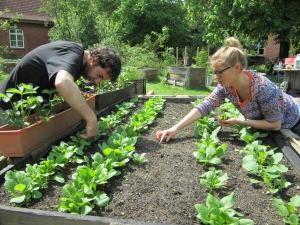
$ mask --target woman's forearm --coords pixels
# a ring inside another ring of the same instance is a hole
[[[175,125],[172,127],[175,128],[176,130],[180,130],[188,126],[194,122],[198,119],[201,118],[201,114],[198,109],[195,108],[193,109],[180,121]]]
[[[269,130],[280,130],[281,128],[281,121],[271,122],[269,122],[265,120],[257,120],[247,119],[242,122],[242,125],[250,126],[256,129]]]

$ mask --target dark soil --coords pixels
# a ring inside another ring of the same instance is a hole
[[[138,142],[137,147],[137,153],[146,153],[147,163],[141,166],[130,165],[124,169],[122,175],[114,179],[105,188],[111,199],[109,205],[104,209],[98,209],[92,214],[107,217],[132,219],[170,224],[185,225],[200,224],[196,216],[195,204],[205,202],[207,192],[199,183],[199,177],[206,169],[196,161],[192,154],[196,149],[193,127],[191,127],[181,132],[176,139],[167,144],[159,144],[155,138],[155,132],[159,129],[165,129],[170,127],[180,120],[192,108],[190,104],[167,103],[162,117],[158,118],[156,122]],[[230,179],[226,188],[216,192],[217,196],[222,197],[233,192],[236,197],[236,209],[259,225],[280,225],[284,224],[277,215],[272,204],[272,199],[271,195],[266,194],[267,190],[265,186],[253,187],[250,183],[246,172],[242,167],[242,155],[235,149],[241,149],[245,144],[235,139],[229,130],[223,130],[219,136],[221,141],[228,143],[229,149],[226,154],[221,167],[228,175]],[[52,184],[39,202],[33,203],[27,207],[48,210],[57,210],[58,199],[63,186]],[[287,161],[283,161],[290,169],[285,177],[293,184],[280,196],[287,199],[299,192],[300,180]],[[9,205],[9,197],[0,186],[0,204]],[[71,167],[65,171],[65,176],[69,178],[76,167]],[[265,144],[273,144],[270,138],[266,138]]]

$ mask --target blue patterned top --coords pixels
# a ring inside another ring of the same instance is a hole
[[[291,128],[297,123],[300,118],[300,113],[296,102],[293,97],[281,91],[278,86],[271,82],[268,78],[249,71],[245,71],[251,81],[249,87],[250,91],[250,95],[244,102],[240,103],[236,91],[232,87],[228,88],[224,87],[219,83],[212,93],[200,104],[196,107],[200,112],[202,116],[204,116],[214,109],[222,104],[227,97],[230,100],[245,118],[250,119],[261,120],[263,119],[269,122],[273,122],[281,120],[281,128]]]

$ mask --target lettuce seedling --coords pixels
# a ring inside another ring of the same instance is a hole
[[[200,176],[200,184],[202,185],[210,191],[210,192],[214,190],[214,189],[218,189],[224,187],[229,179],[227,173],[225,173],[222,175],[221,176],[222,172],[221,170],[216,170],[214,167],[213,169],[205,173]]]
[[[277,198],[273,199],[273,204],[275,207],[278,214],[282,217],[285,224],[294,225],[298,225],[300,222],[300,215],[299,211],[300,205],[300,195],[295,195],[295,196],[291,198],[289,202],[285,202],[281,199]]]
[[[235,199],[233,193],[229,194],[231,195],[226,196],[221,199],[219,199],[210,194],[208,194],[205,205],[203,204],[196,204],[195,207],[197,211],[197,217],[203,224],[218,225],[224,224],[237,225],[254,225],[253,221],[249,219],[243,218],[243,214],[239,213],[233,209],[234,203],[235,203]]]
[[[219,132],[220,128],[219,126],[218,128],[213,131],[211,135],[207,133],[203,134],[204,137],[198,145],[197,143],[197,147],[198,149],[193,154],[200,163],[204,163],[206,165],[217,165],[222,163],[221,157],[223,157],[228,148],[227,144],[223,143],[224,144],[218,145],[219,141],[217,137],[217,133]]]

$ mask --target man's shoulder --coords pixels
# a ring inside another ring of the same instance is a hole
[[[83,49],[83,45],[79,43],[70,41],[62,40],[56,40],[58,41],[51,42],[47,44],[50,48],[51,46],[56,47],[54,46],[59,47],[66,48],[69,47],[76,47],[82,49]]]

